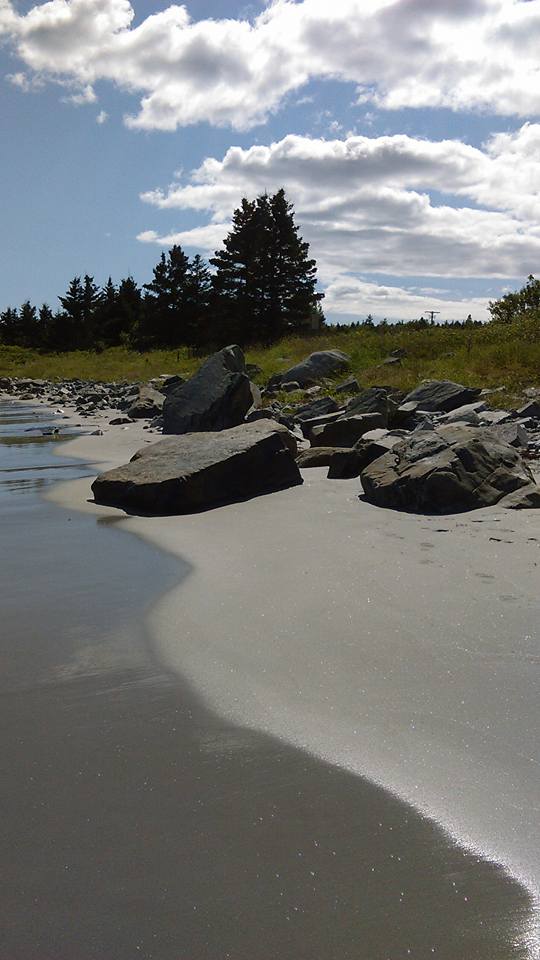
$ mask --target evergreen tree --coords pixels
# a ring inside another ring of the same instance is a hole
[[[0,314],[0,340],[7,345],[15,345],[18,343],[19,329],[19,318],[17,309],[9,307]]]
[[[162,345],[177,345],[185,342],[184,320],[183,313],[186,303],[190,262],[180,246],[176,245],[166,254],[162,253],[160,260],[153,270],[153,280],[143,286],[148,293],[146,300],[147,313],[145,333],[148,339]]]
[[[59,299],[63,309],[63,318],[62,328],[59,332],[62,349],[82,349],[94,346],[96,337],[95,323],[98,310],[102,302],[103,297],[91,276],[86,274],[82,283],[79,276],[72,280],[65,295]]]
[[[19,342],[21,345],[34,347],[39,345],[37,342],[37,314],[36,309],[28,300],[21,305],[19,312]]]
[[[272,341],[288,331],[311,327],[312,310],[323,297],[315,292],[316,280],[316,263],[308,258],[309,245],[299,238],[292,207],[281,188],[273,197],[263,194],[253,201],[243,199],[240,207],[234,212],[231,231],[224,241],[224,247],[209,261],[217,269],[213,281],[213,308],[214,322],[219,324],[220,339],[238,339],[242,342],[253,340]]]

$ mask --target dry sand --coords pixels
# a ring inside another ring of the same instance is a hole
[[[121,519],[123,527],[183,559],[191,571],[181,586],[164,596],[153,610],[150,625],[156,651],[165,665],[189,681],[207,705],[229,720],[272,735],[384,786],[439,824],[462,843],[505,866],[537,895],[540,886],[539,691],[540,652],[538,638],[539,611],[540,515],[533,511],[513,512],[495,508],[447,517],[410,516],[377,508],[358,500],[359,481],[327,481],[324,470],[305,470],[305,485],[192,516],[159,518],[126,517],[120,510],[93,505],[87,479],[57,486],[52,494],[56,502]],[[127,430],[108,426],[102,417],[104,436],[79,438],[61,446],[62,453],[89,460],[103,468],[124,462],[142,443],[154,439],[136,423]]]

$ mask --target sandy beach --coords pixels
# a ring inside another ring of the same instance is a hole
[[[327,481],[324,470],[305,470],[303,486],[191,516],[142,519],[91,503],[90,477],[56,485],[47,496],[61,506],[86,512],[182,560],[183,580],[151,606],[147,622],[151,650],[169,696],[172,677],[183,683],[182,704],[205,732],[197,747],[215,766],[204,765],[205,777],[216,776],[229,805],[233,841],[215,837],[216,823],[210,814],[205,826],[225,871],[229,859],[244,938],[224,940],[222,907],[204,895],[206,946],[194,931],[186,957],[370,958],[437,955],[456,960],[538,956],[537,917],[533,908],[540,883],[540,832],[538,826],[538,569],[540,546],[536,514],[492,509],[447,517],[412,516],[379,509],[358,499],[359,481]],[[275,926],[277,914],[257,915],[256,928],[275,930],[266,944],[253,941],[253,906],[246,879],[268,892],[267,870],[285,859],[291,870],[291,850],[324,885],[313,879],[314,898],[284,912],[298,927],[292,939]],[[103,436],[82,436],[61,445],[61,453],[94,464],[97,471],[123,462],[151,436],[138,424],[113,428],[101,417]],[[313,851],[327,844],[321,830],[331,837],[349,882],[368,894],[365,911],[341,909],[347,897],[325,854],[324,865],[313,862]],[[236,862],[244,830],[256,832],[261,875]],[[335,887],[340,922],[324,937],[314,918]],[[315,847],[294,849],[298,818],[313,818],[301,832]],[[260,800],[239,815],[240,793]],[[473,930],[475,923],[490,931],[484,944]],[[193,856],[198,877],[202,868],[200,848]],[[411,912],[400,916],[401,905],[410,896]],[[173,957],[164,949],[143,956]],[[301,807],[292,814],[290,791]],[[373,872],[382,885],[372,891]],[[230,942],[228,953],[214,938]],[[250,769],[255,779],[246,787]]]

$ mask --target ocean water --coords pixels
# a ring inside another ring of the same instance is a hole
[[[204,707],[187,684],[167,672],[157,660],[145,628],[145,616],[163,593],[190,573],[185,566],[122,530],[122,521],[112,524],[50,504],[41,496],[51,483],[94,473],[93,466],[52,453],[59,440],[40,435],[49,419],[42,411],[0,403],[0,503],[1,561],[0,684],[1,791],[0,960],[407,960],[508,960],[538,957],[529,935],[533,905],[527,891],[496,866],[457,846],[432,822],[372,783],[275,739],[227,722]],[[181,646],[182,617],[175,626]]]

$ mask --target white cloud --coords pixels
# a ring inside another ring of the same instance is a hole
[[[97,114],[96,118],[96,122],[98,125],[102,125],[106,123],[109,118],[109,117],[108,113],[104,110],[102,110]]]
[[[457,299],[443,299],[427,292],[427,296],[422,296],[413,289],[390,285],[381,285],[365,282],[354,277],[338,278],[327,287],[323,304],[326,314],[352,316],[362,319],[368,314],[372,314],[376,320],[389,319],[415,320],[430,309],[439,312],[438,322],[464,321],[470,312],[474,320],[484,321],[488,319],[488,301],[484,298]]]
[[[177,242],[209,248],[224,230],[231,213],[243,197],[284,186],[295,207],[305,237],[310,241],[323,277],[331,278],[344,271],[378,273],[397,276],[516,277],[534,271],[540,259],[540,232],[537,217],[540,212],[540,126],[526,124],[516,134],[493,137],[482,151],[457,141],[428,142],[403,135],[373,138],[355,136],[342,140],[324,140],[291,135],[269,146],[231,147],[222,159],[207,158],[185,184],[174,182],[168,190],[155,189],[142,194],[142,200],[159,208],[209,212],[211,226],[154,237],[155,242]],[[434,191],[446,193],[448,202],[438,206],[429,195]]]
[[[457,141],[428,141],[402,135],[373,138],[357,135],[340,140],[324,140],[291,135],[269,146],[231,147],[222,159],[208,158],[183,181],[174,181],[167,190],[157,188],[142,194],[142,200],[159,209],[207,213],[207,225],[167,232],[145,231],[138,239],[163,246],[178,244],[212,254],[228,232],[231,213],[243,196],[254,196],[266,190],[273,192],[283,185],[295,205],[296,217],[318,263],[319,276],[326,287],[325,310],[337,313],[356,313],[368,302],[367,311],[394,318],[415,316],[424,309],[439,309],[443,303],[447,320],[472,312],[485,318],[486,300],[476,299],[464,302],[448,300],[450,294],[429,283],[424,290],[405,285],[387,288],[356,279],[358,274],[380,274],[393,277],[502,278],[524,277],[536,270],[540,257],[540,181],[539,176],[540,126],[527,124],[513,134],[494,135],[481,150]],[[435,203],[430,194],[445,195],[445,203]]]
[[[134,12],[128,0],[54,0],[36,5],[25,15],[17,14],[10,0],[0,0],[0,32],[7,33],[26,67],[57,79],[76,81],[83,86],[105,79],[142,96],[139,112],[126,121],[134,127],[165,130],[202,121],[244,129],[265,120],[289,92],[298,90],[311,78],[332,78],[356,84],[358,103],[372,103],[379,108],[446,107],[456,110],[489,110],[495,113],[524,116],[540,113],[540,72],[537,53],[540,36],[540,0],[331,0],[273,0],[256,19],[192,20],[185,5],[172,5],[132,26]]]

